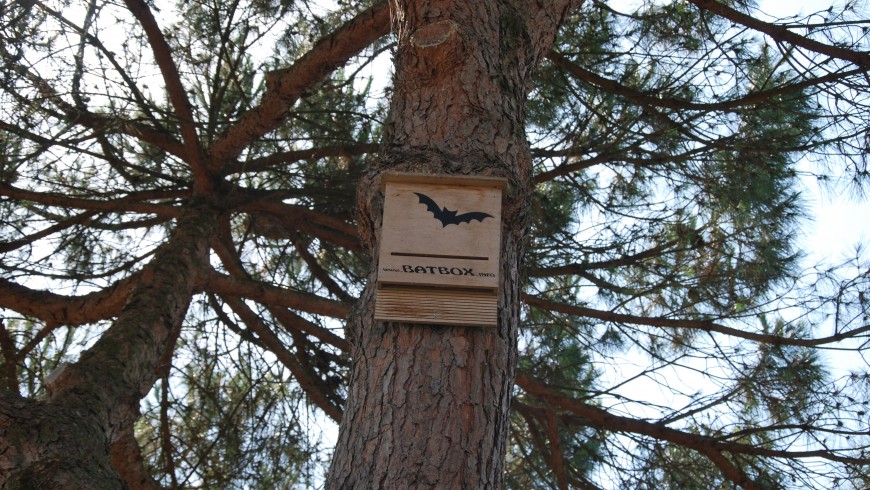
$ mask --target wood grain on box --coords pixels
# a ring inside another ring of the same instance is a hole
[[[375,316],[377,320],[416,323],[446,324],[461,326],[495,326],[497,322],[497,297],[494,292],[483,290],[467,290],[439,288],[388,287],[378,289],[375,308]]]

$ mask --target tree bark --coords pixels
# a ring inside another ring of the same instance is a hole
[[[357,305],[349,326],[354,345],[354,364],[348,399],[327,484],[330,489],[373,488],[497,488],[501,487],[511,393],[517,354],[517,330],[520,312],[521,264],[529,228],[529,197],[532,189],[531,158],[525,134],[525,100],[534,66],[553,42],[558,25],[575,2],[443,1],[397,1],[392,4],[398,43],[392,104],[386,126],[381,158],[361,181],[358,199],[361,236],[374,257],[368,285]],[[375,322],[373,318],[375,285],[383,196],[379,191],[381,172],[398,171],[504,177],[509,181],[502,210],[501,281],[498,303],[498,326],[491,329]]]
[[[157,377],[157,369],[184,318],[196,284],[196,275],[208,262],[208,245],[214,224],[214,213],[205,206],[193,205],[180,220],[172,236],[143,271],[139,281],[119,316],[93,347],[84,352],[76,363],[61,368],[46,381],[48,399],[43,401],[24,399],[10,392],[0,392],[0,485],[4,488],[100,489],[125,488],[125,484],[111,466],[109,449],[132,425],[138,415],[139,401],[150,389]]]

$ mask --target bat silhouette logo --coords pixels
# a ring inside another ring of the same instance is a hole
[[[419,197],[419,202],[425,204],[428,211],[433,213],[434,217],[442,223],[442,227],[452,224],[470,223],[474,219],[482,222],[486,218],[494,218],[490,215],[482,212],[470,212],[457,215],[457,211],[451,211],[444,207],[439,208],[439,206],[432,198],[417,192],[413,192]]]

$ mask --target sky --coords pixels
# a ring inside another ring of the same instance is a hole
[[[801,195],[807,214],[797,238],[797,247],[806,254],[801,267],[809,269],[817,265],[834,264],[854,255],[857,244],[867,243],[870,238],[870,200],[863,198],[842,185],[826,189],[822,188],[813,176],[801,179]],[[621,361],[603,371],[601,380],[604,386],[615,386],[632,379],[613,392],[625,395],[636,400],[642,399],[665,406],[678,407],[689,399],[664,388],[646,377],[632,378],[649,367],[646,358],[641,359],[638,353],[628,352]],[[699,374],[686,369],[672,369],[668,368],[653,374],[661,382],[685,393],[709,393],[715,389]],[[774,17],[782,17],[815,12],[828,8],[833,3],[816,0],[766,0],[758,2],[762,10]],[[853,370],[866,368],[868,361],[858,353],[845,351],[820,353],[827,361],[827,372],[834,378],[846,375]],[[612,0],[607,3],[620,11],[628,11],[642,1],[636,0]],[[701,372],[717,367],[702,362],[697,367]],[[797,164],[798,169],[808,169],[814,166],[808,162],[802,161]],[[865,9],[870,15],[870,1],[862,0]],[[612,403],[618,407],[619,399],[615,398],[603,404]],[[632,405],[632,411],[644,408]],[[821,330],[826,331],[822,324]]]
[[[809,253],[808,259],[824,259],[835,260],[851,252],[857,243],[866,243],[870,236],[870,202],[843,189],[836,189],[830,192],[823,191],[811,180],[804,180],[804,198],[814,218],[806,227],[804,240],[806,244],[805,250]],[[846,2],[839,1],[835,2],[816,0],[764,0],[759,3],[762,10],[774,16],[781,17],[802,13],[810,13],[826,9],[832,5],[840,5]],[[859,2],[866,11],[870,11],[870,2]]]
[[[820,188],[814,179],[807,178],[802,181],[803,187],[802,196],[808,212],[808,219],[803,228],[799,241],[807,254],[806,263],[815,263],[821,260],[835,261],[844,257],[853,252],[856,244],[865,243],[870,239],[870,203],[844,188],[836,188],[827,191]],[[821,0],[756,0],[761,10],[774,18],[780,18],[822,11],[833,5],[843,5],[846,1],[840,0],[834,2]],[[629,11],[648,0],[609,0],[607,4],[621,11]],[[857,4],[870,14],[870,1],[858,0]],[[660,0],[664,3],[670,0]]]

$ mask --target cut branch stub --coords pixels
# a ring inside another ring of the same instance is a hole
[[[460,30],[460,26],[455,22],[450,20],[444,20],[423,26],[412,33],[409,45],[412,49],[414,60],[410,65],[412,69],[402,74],[403,78],[407,78],[415,86],[435,85],[456,73],[461,65],[466,51]]]

